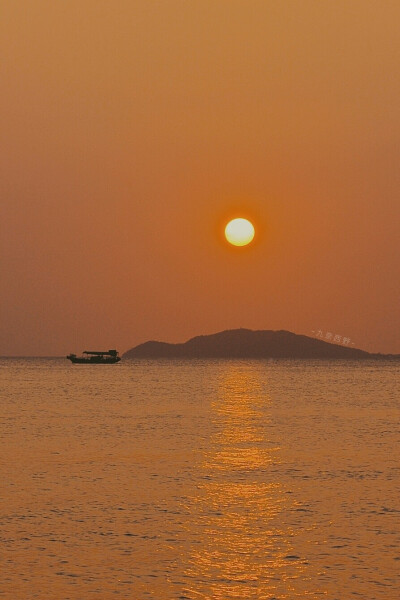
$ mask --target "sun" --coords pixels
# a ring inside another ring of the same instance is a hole
[[[255,234],[255,230],[253,224],[249,220],[242,218],[236,218],[227,223],[225,230],[225,237],[229,243],[235,246],[243,246],[247,245],[252,242]]]

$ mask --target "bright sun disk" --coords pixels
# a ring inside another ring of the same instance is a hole
[[[248,244],[253,240],[255,233],[254,227],[252,223],[248,220],[243,218],[237,218],[232,220],[226,225],[225,230],[225,236],[228,242],[233,245],[238,246],[244,246]]]

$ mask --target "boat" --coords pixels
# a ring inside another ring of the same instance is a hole
[[[114,350],[102,351],[84,351],[80,357],[75,354],[69,354],[66,358],[70,360],[73,364],[114,364],[122,360],[115,349]]]

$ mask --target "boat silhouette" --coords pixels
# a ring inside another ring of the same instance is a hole
[[[121,359],[118,354],[119,353],[115,350],[101,351],[84,351],[80,357],[75,354],[69,354],[66,358],[70,360],[73,364],[114,364],[120,361]]]

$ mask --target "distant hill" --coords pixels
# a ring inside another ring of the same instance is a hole
[[[282,330],[278,331],[265,330],[255,331],[247,329],[233,329],[209,335],[197,336],[184,343],[174,344],[156,341],[148,341],[129,350],[123,354],[123,358],[208,358],[266,358],[321,359],[366,359],[373,358],[400,359],[400,355],[393,355],[373,354],[354,348],[329,343],[322,340]]]

